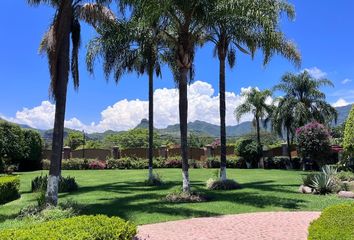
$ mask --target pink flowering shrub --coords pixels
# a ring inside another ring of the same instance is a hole
[[[100,170],[105,169],[107,164],[106,165],[106,161],[96,160],[95,160],[89,163],[89,169],[95,169]]]
[[[298,151],[303,158],[309,158],[317,163],[319,167],[321,167],[326,164],[326,159],[330,158],[330,134],[327,128],[323,125],[317,122],[312,122],[296,130],[296,134],[298,147]]]

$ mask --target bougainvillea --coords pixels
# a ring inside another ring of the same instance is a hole
[[[296,130],[296,134],[298,147],[298,151],[303,158],[309,158],[317,163],[320,167],[324,165],[329,157],[330,151],[330,134],[327,128],[323,125],[317,122],[312,122]]]

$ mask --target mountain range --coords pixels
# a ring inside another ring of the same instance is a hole
[[[193,122],[188,123],[188,129],[189,133],[193,133],[199,135],[214,137],[218,137],[220,132],[220,127],[217,125],[198,120]],[[236,137],[244,135],[250,133],[254,131],[253,123],[251,121],[247,121],[234,126],[226,126],[227,137]],[[336,122],[331,125],[336,126],[342,124],[346,120],[353,105],[349,105],[342,107],[336,107],[338,114],[337,124]],[[155,129],[162,135],[167,135],[177,138],[179,135],[179,124],[174,124],[162,129]],[[112,134],[121,133],[113,130],[109,130],[102,133],[95,133],[87,134],[87,138],[94,140],[102,140],[106,136]],[[37,129],[41,134],[44,139],[51,139],[53,130],[44,130]],[[135,128],[148,128],[148,119],[143,119]],[[64,133],[64,138],[72,131],[78,131],[69,128],[65,128]],[[33,129],[27,125],[19,124],[20,127],[27,129]]]

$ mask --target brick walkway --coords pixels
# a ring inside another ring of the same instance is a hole
[[[199,218],[176,221],[140,226],[137,240],[143,240],[259,240],[306,240],[308,232],[307,229],[311,221],[319,217],[320,212],[266,212],[262,213],[257,213],[241,214],[217,217]]]

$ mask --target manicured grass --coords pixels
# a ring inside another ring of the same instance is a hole
[[[213,176],[215,170],[209,169],[190,169],[190,176],[194,189],[206,193],[210,198],[210,202],[196,203],[185,203],[175,204],[165,202],[162,198],[169,192],[181,184],[181,169],[160,169],[156,170],[166,183],[160,187],[145,186],[144,181],[147,176],[147,170],[109,170],[63,171],[63,175],[75,177],[80,189],[76,192],[60,194],[60,201],[71,199],[84,206],[82,214],[104,214],[110,216],[117,216],[133,221],[137,224],[144,224],[196,217],[264,211],[320,211],[330,205],[348,201],[333,195],[322,196],[301,194],[297,192],[304,172],[296,171],[268,170],[252,170],[228,169],[228,177],[237,180],[244,188],[240,190],[226,191],[208,191],[205,187],[206,180]],[[30,192],[30,182],[36,175],[47,174],[46,170],[20,174],[21,184],[21,198],[5,205],[0,205],[0,228],[5,228],[11,225],[6,219],[14,219],[22,207],[36,203],[36,194]]]

